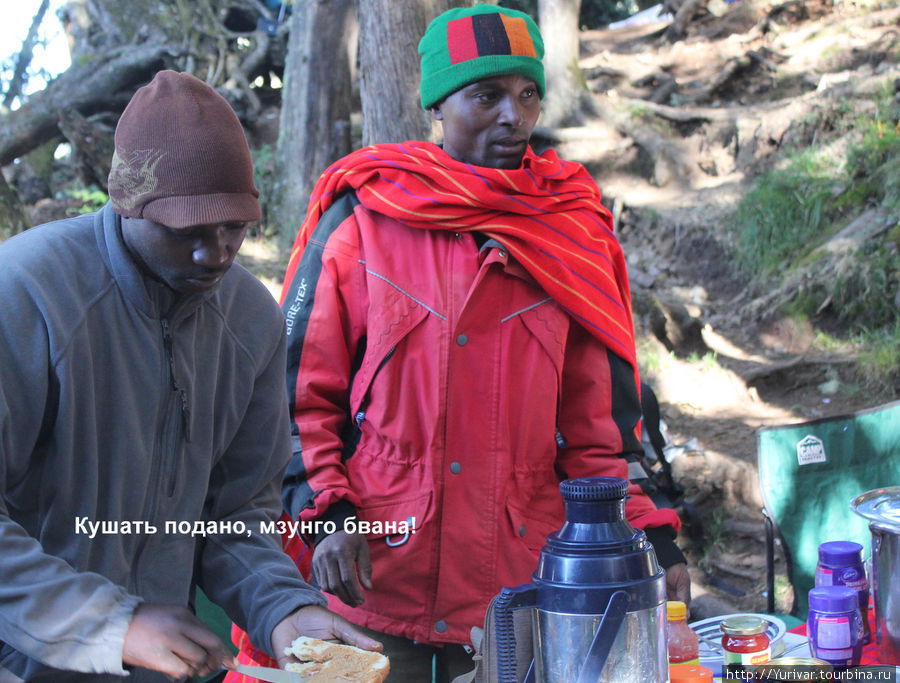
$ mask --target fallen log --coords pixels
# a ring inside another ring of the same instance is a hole
[[[87,119],[74,109],[66,109],[59,112],[58,123],[61,132],[69,142],[81,161],[79,165],[87,185],[95,183],[107,192],[107,182],[110,171],[114,149],[114,127]]]
[[[58,115],[59,110],[75,110],[85,116],[100,110],[123,89],[131,89],[149,78],[153,72],[164,66],[165,57],[176,55],[167,45],[128,45],[99,56],[89,64],[75,64],[53,81],[46,89],[31,96],[22,107],[4,116],[0,128],[0,166],[4,166],[59,134]]]
[[[686,123],[698,121],[720,121],[731,120],[735,118],[735,111],[719,108],[696,108],[674,107],[646,100],[621,97],[618,99],[624,104],[639,108],[645,108],[653,114],[665,119],[679,123]]]

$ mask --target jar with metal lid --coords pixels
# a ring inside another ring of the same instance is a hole
[[[724,664],[727,672],[739,672],[744,671],[744,667],[760,665],[770,660],[771,656],[770,641],[766,631],[768,625],[766,621],[760,618],[751,616],[738,616],[725,619],[719,626],[723,634],[721,643],[724,653]]]
[[[802,680],[809,681],[832,680],[834,667],[828,662],[814,658],[784,657],[771,660],[765,664],[763,668],[757,672],[760,677],[759,681],[791,681]]]

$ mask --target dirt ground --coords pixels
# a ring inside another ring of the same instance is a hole
[[[790,320],[766,308],[766,283],[748,281],[734,272],[723,231],[753,176],[777,163],[782,151],[823,139],[828,131],[804,129],[803,120],[836,100],[864,101],[875,83],[897,83],[898,8],[847,3],[789,2],[779,6],[744,0],[728,5],[709,4],[710,12],[690,25],[686,38],[672,43],[663,24],[584,33],[582,66],[603,110],[651,102],[640,127],[603,112],[588,141],[557,133],[563,156],[576,157],[592,169],[614,214],[629,263],[637,318],[645,330],[640,350],[644,376],[657,390],[671,441],[680,446],[672,468],[702,520],[702,537],[684,533],[694,584],[693,619],[738,610],[765,610],[765,537],[757,479],[755,429],[765,425],[786,424],[851,412],[897,398],[895,388],[873,393],[861,390],[854,378],[855,349],[821,350],[813,325]],[[781,579],[775,593],[782,610],[790,605],[790,595]]]

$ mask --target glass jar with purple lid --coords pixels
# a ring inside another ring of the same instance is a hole
[[[868,623],[869,588],[862,559],[862,545],[848,541],[829,541],[821,544],[818,549],[819,559],[815,574],[815,586],[847,586],[856,590],[863,631],[862,640],[864,644],[870,642],[870,633]]]
[[[829,662],[837,668],[859,665],[863,645],[861,621],[856,591],[848,586],[824,586],[809,590],[809,611],[807,621],[807,629],[811,654],[816,658]]]

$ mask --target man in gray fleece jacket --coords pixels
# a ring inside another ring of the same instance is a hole
[[[224,645],[189,610],[198,586],[256,641],[278,655],[298,635],[337,639],[371,649],[379,645],[324,608],[323,596],[306,584],[268,527],[279,517],[281,474],[291,455],[284,386],[285,345],[281,312],[264,287],[233,260],[246,232],[246,222],[260,218],[249,150],[239,122],[224,98],[194,77],[165,70],[136,94],[120,119],[109,186],[111,202],[100,212],[36,227],[0,245],[0,681],[103,681],[130,674],[135,682],[209,674],[233,663]]]

